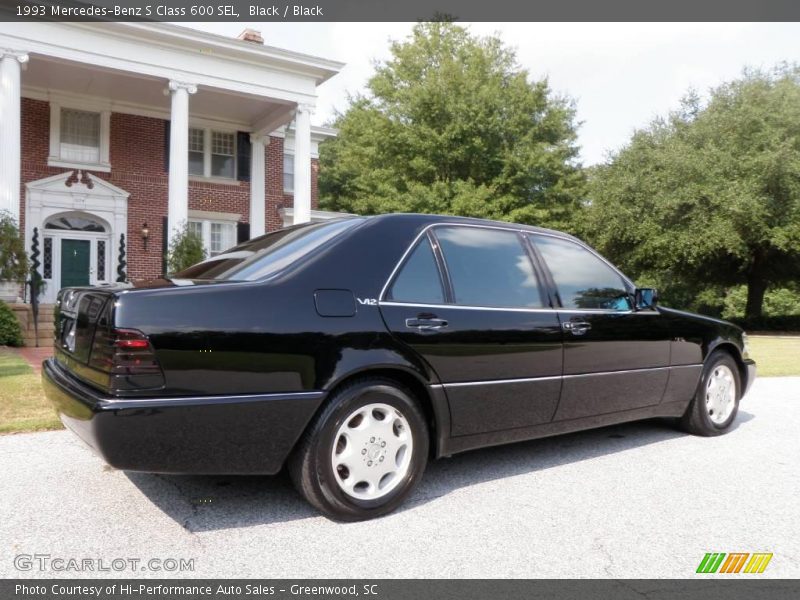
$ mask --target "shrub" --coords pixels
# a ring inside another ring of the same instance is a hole
[[[167,262],[168,270],[171,273],[177,273],[205,259],[206,254],[201,237],[188,229],[188,225],[184,225],[180,230],[180,233],[174,237],[170,245]]]
[[[0,299],[0,345],[5,345],[18,347],[23,345],[23,338],[20,324],[10,307]]]
[[[0,281],[13,281],[21,284],[25,282],[28,272],[28,263],[23,240],[20,236],[16,221],[7,211],[0,211]]]
[[[788,315],[800,315],[800,286],[799,285],[770,289],[765,293],[763,309],[763,316],[770,317]],[[735,318],[744,315],[747,293],[746,286],[738,286],[729,290],[724,299],[723,318]]]

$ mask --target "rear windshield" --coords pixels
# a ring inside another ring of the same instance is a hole
[[[171,276],[174,279],[234,281],[249,281],[266,279],[300,260],[322,245],[362,222],[363,218],[348,218],[291,227],[258,237],[238,245],[225,252],[201,262]]]

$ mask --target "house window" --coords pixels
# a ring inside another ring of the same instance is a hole
[[[208,256],[214,256],[230,248],[236,244],[236,223],[231,221],[217,221],[190,219],[188,223],[189,231],[196,234],[202,239],[204,247]]]
[[[283,160],[283,189],[285,193],[294,193],[294,155],[285,153]]]
[[[193,175],[204,176],[204,149],[205,145],[204,141],[205,131],[201,129],[189,128],[189,174]]]
[[[67,109],[61,109],[60,156],[63,160],[87,163],[95,163],[100,161],[100,114],[86,111]]]
[[[48,158],[48,165],[55,167],[78,168],[89,167],[93,170],[110,172],[109,155],[110,111],[92,111],[69,107],[64,107],[56,103],[51,103],[50,128],[50,154]]]
[[[189,175],[235,179],[236,157],[236,135],[232,132],[224,132],[198,128],[189,128]]]

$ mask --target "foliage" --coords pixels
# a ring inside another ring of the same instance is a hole
[[[20,324],[10,307],[4,301],[0,300],[0,346],[5,345],[18,347],[23,345],[23,338]]]
[[[695,309],[709,297],[716,295],[717,311],[722,310],[718,288],[747,285],[746,315],[751,318],[762,315],[765,291],[769,288],[800,278],[800,68],[783,65],[770,72],[746,70],[741,78],[713,89],[706,105],[692,92],[683,100],[681,109],[635,133],[629,144],[591,174],[590,205],[583,234],[632,275],[648,278],[664,290],[662,297]]]
[[[772,317],[784,315],[794,315],[800,319],[800,285],[771,289],[767,291],[764,298],[763,317]],[[746,299],[747,295],[745,286],[737,286],[727,291],[724,301],[722,316],[727,319],[741,317],[745,314]]]
[[[26,281],[28,270],[28,262],[23,241],[21,237],[15,220],[7,211],[0,211],[0,281],[10,281],[22,284]]]
[[[800,332],[800,315],[795,314],[793,315],[782,315],[751,317],[734,317],[729,320],[738,325],[747,331],[769,331],[792,332]],[[794,363],[799,362],[793,358]]]
[[[334,121],[340,135],[321,146],[320,195],[323,208],[369,214],[392,212],[418,212],[466,215],[568,228],[583,192],[584,175],[575,161],[577,157],[575,112],[569,100],[553,95],[546,80],[530,82],[528,73],[518,65],[515,54],[496,37],[475,37],[464,28],[447,21],[417,24],[408,40],[391,43],[392,59],[377,65],[366,95],[351,98],[349,108]]]
[[[167,262],[168,268],[170,273],[177,273],[205,259],[206,253],[202,239],[198,234],[188,229],[187,223],[179,228],[179,233],[173,237],[170,244]]]

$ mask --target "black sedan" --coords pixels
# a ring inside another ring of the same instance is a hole
[[[756,376],[743,331],[730,323],[658,306],[654,289],[640,289],[602,257],[575,237],[542,228],[464,218],[397,214],[295,226],[254,239],[168,278],[134,286],[63,289],[59,299],[54,357],[43,364],[45,388],[65,424],[115,468],[163,473],[274,474],[286,465],[299,491],[315,508],[337,519],[356,520],[384,514],[398,506],[420,480],[428,460],[476,448],[654,417],[674,417],[689,432],[710,437],[727,431],[735,419],[740,399]]]

